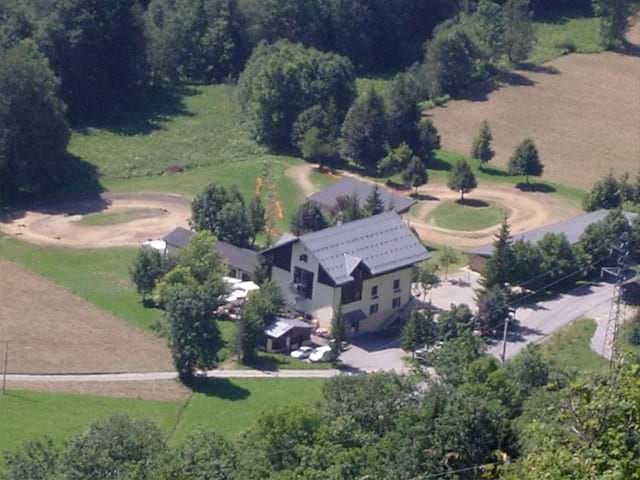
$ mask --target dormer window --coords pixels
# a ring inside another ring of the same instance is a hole
[[[301,256],[300,254],[299,260],[306,263],[308,262],[308,256],[306,254],[302,254]]]

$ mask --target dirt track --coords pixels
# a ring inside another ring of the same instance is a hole
[[[511,212],[509,223],[513,234],[522,232],[570,218],[580,213],[578,207],[557,196],[536,192],[523,192],[512,186],[501,185],[481,186],[466,198],[470,199],[486,200],[508,208]],[[453,192],[443,185],[428,185],[419,191],[423,199],[406,217],[424,241],[431,243],[450,246],[462,249],[471,248],[492,242],[495,234],[498,230],[499,226],[471,232],[455,231],[440,228],[428,222],[427,217],[442,201],[457,200],[459,196],[458,192]]]
[[[162,237],[178,226],[187,227],[191,213],[189,200],[177,195],[153,193],[130,193],[128,194],[108,194],[98,198],[52,205],[45,208],[25,211],[11,212],[0,218],[0,231],[31,243],[79,248],[100,248],[137,245],[146,240]],[[99,212],[112,212],[125,211],[129,209],[152,209],[157,211],[157,215],[120,224],[93,226],[81,225],[76,222],[86,215]]]
[[[173,370],[173,363],[165,340],[132,327],[123,321],[92,305],[63,288],[12,262],[0,258],[0,277],[2,281],[0,292],[0,352],[4,358],[4,342],[9,342],[9,354],[8,371],[14,373],[46,373],[67,372],[79,373],[102,372],[146,372],[160,369]]]
[[[467,154],[481,120],[488,120],[494,133],[497,166],[505,166],[516,145],[527,137],[533,138],[540,151],[542,161],[545,165],[545,178],[560,183],[589,189],[593,182],[613,168],[616,172],[629,171],[633,176],[640,168],[640,48],[630,47],[626,53],[572,54],[559,58],[540,67],[535,71],[515,71],[510,81],[487,95],[479,93],[472,99],[453,101],[429,112],[442,135],[444,149]],[[637,18],[629,30],[628,41],[640,43],[640,22]]]

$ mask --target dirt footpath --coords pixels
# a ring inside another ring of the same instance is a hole
[[[123,321],[92,305],[61,287],[12,262],[0,258],[0,353],[3,361],[5,342],[9,342],[9,354],[8,371],[12,373],[66,373],[173,371],[173,363],[165,340],[130,326]]]
[[[544,178],[560,183],[588,189],[598,179],[613,169],[617,172],[629,171],[633,177],[640,167],[640,49],[632,46],[626,53],[574,54],[564,56],[541,66],[533,71],[515,71],[511,80],[487,95],[480,93],[470,100],[453,101],[429,112],[441,134],[444,149],[467,154],[481,121],[488,120],[494,134],[497,165],[504,166],[517,144],[527,137],[532,137],[538,146],[545,169]],[[640,43],[640,22],[636,19],[629,31],[628,40]]]
[[[189,200],[178,195],[154,193],[129,193],[125,194],[108,194],[92,199],[56,204],[42,208],[23,211],[6,212],[0,218],[0,231],[22,240],[42,245],[81,248],[101,248],[138,245],[145,240],[160,238],[178,226],[187,227],[191,213]],[[76,223],[86,215],[107,212],[112,213],[125,212],[131,209],[148,209],[158,212],[149,218],[138,219],[119,224],[90,226]]]

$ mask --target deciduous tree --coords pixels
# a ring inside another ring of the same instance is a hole
[[[131,278],[136,287],[138,293],[142,295],[143,301],[152,293],[156,283],[165,272],[163,268],[161,255],[156,249],[141,249],[129,270]]]
[[[508,295],[506,291],[497,284],[479,291],[476,296],[476,302],[478,310],[477,316],[477,320],[480,330],[483,335],[496,335],[502,332],[501,327],[507,319],[510,314],[509,312]]]
[[[453,191],[460,192],[460,201],[464,202],[464,194],[468,193],[477,187],[477,182],[474,174],[467,162],[463,159],[458,160],[449,173],[447,185]]]
[[[402,179],[406,186],[414,188],[414,196],[418,196],[418,187],[425,185],[428,181],[428,173],[421,159],[414,155],[406,168],[402,173]]]
[[[503,7],[503,13],[505,29],[504,42],[507,56],[510,62],[514,64],[521,64],[527,59],[534,46],[536,39],[532,20],[532,16],[529,10],[529,0],[508,0]]]
[[[400,340],[401,346],[405,351],[411,351],[413,356],[416,350],[420,348],[433,346],[436,342],[438,338],[438,326],[434,319],[434,314],[431,308],[424,310],[419,310],[415,309],[412,311],[408,321],[403,327]]]
[[[177,371],[182,381],[186,383],[192,381],[196,369],[207,369],[215,366],[219,350],[222,346],[220,332],[209,308],[209,302],[204,299],[200,290],[183,285],[178,285],[169,292],[165,307],[165,315],[168,326],[169,342]]]
[[[22,195],[32,196],[50,193],[63,184],[68,166],[66,148],[71,135],[65,119],[65,105],[58,97],[59,82],[52,72],[46,59],[30,41],[24,41],[13,47],[0,50],[0,204],[17,200]]]
[[[625,43],[625,36],[628,19],[630,15],[632,2],[629,0],[592,0],[594,12],[600,19],[600,41],[603,46],[608,49],[613,49],[622,47]]]

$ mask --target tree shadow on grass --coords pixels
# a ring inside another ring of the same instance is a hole
[[[423,193],[419,193],[418,195],[411,197],[413,198],[420,201],[440,201],[440,198],[435,196]]]
[[[526,183],[523,182],[516,184],[516,188],[523,192],[551,193],[556,193],[557,189],[551,185],[544,183]]]
[[[163,128],[161,123],[172,117],[181,116],[194,116],[185,108],[184,97],[196,95],[199,91],[188,85],[158,85],[149,88],[145,95],[130,104],[129,108],[107,114],[89,124],[77,126],[75,130],[82,134],[87,134],[94,128],[103,129],[121,135],[131,136],[136,135],[146,135]]]
[[[474,208],[485,208],[491,206],[488,202],[480,199],[466,198],[464,199],[456,199],[455,203],[462,206]]]
[[[60,165],[61,176],[59,187],[48,192],[40,192],[36,194],[21,193],[19,197],[14,199],[12,203],[6,207],[0,207],[0,222],[6,222],[18,220],[24,216],[27,210],[35,211],[48,214],[58,214],[79,215],[99,212],[109,207],[109,201],[100,196],[104,189],[100,183],[97,168],[93,165],[74,155],[67,154],[64,165]]]
[[[209,396],[213,396],[221,399],[234,401],[243,400],[249,397],[251,395],[251,391],[238,385],[229,379],[219,378],[214,378],[195,382],[192,386],[192,390],[196,393],[200,393]]]
[[[510,177],[511,175],[507,172],[503,170],[496,168],[488,166],[484,166],[480,168],[480,172],[487,175],[499,177]]]

